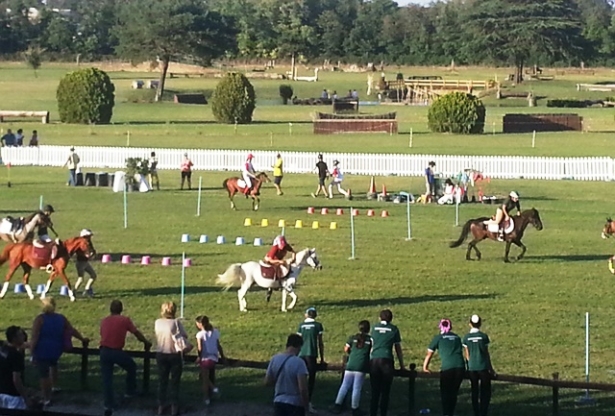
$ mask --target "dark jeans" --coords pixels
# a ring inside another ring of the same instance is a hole
[[[481,371],[469,371],[468,374],[470,379],[471,385],[472,402],[473,410],[475,416],[487,416],[491,398],[492,391],[491,390],[491,374],[486,369]]]
[[[301,358],[305,361],[308,372],[308,387],[309,399],[311,400],[315,384],[315,380],[317,369],[317,357],[309,357],[305,356]]]
[[[72,186],[76,186],[76,169],[69,169],[69,185]]]
[[[381,416],[387,416],[390,392],[390,391],[394,375],[394,361],[389,359],[376,358],[371,360],[370,365],[370,380],[372,392],[370,406],[370,416],[377,416],[379,407]]]
[[[274,416],[305,416],[305,408],[284,403],[274,402]]]
[[[167,392],[168,394],[170,405],[178,405],[179,401],[179,388],[181,376],[183,368],[182,356],[177,353],[170,354],[158,353],[157,352],[156,357],[159,378],[158,397],[159,405],[163,406],[167,404]]]
[[[463,368],[456,368],[443,371],[440,372],[440,388],[443,416],[454,416],[457,402],[459,389],[464,377],[465,369]]]
[[[126,371],[126,395],[134,395],[136,392],[136,374],[137,366],[133,359],[125,352],[121,350],[112,349],[104,347],[100,349],[100,358],[101,374],[103,386],[104,406],[107,409],[112,409],[114,405],[114,400],[113,377],[114,366],[117,365]]]

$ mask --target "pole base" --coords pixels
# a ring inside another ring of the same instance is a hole
[[[412,238],[405,238],[405,241],[412,241]]]
[[[577,404],[582,405],[588,406],[593,405],[595,404],[595,400],[588,395],[590,394],[585,394],[587,395],[583,396],[577,400]]]
[[[358,258],[354,257],[349,257],[348,260],[355,260]]]

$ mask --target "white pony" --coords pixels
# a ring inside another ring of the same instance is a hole
[[[243,263],[236,263],[229,266],[223,275],[217,275],[216,284],[224,286],[224,290],[228,290],[239,283],[242,287],[238,290],[239,308],[241,312],[247,312],[247,303],[245,297],[249,289],[255,284],[270,291],[267,299],[268,300],[272,290],[282,289],[282,303],[281,310],[284,312],[291,309],[295,306],[297,300],[297,296],[294,292],[294,287],[298,277],[305,265],[309,265],[313,269],[322,269],[315,247],[311,249],[307,248],[297,253],[296,258],[294,263],[290,264],[290,272],[287,278],[282,280],[276,279],[271,279],[263,277],[261,270],[261,263],[254,261]],[[286,306],[286,298],[289,294],[292,299],[287,308]]]

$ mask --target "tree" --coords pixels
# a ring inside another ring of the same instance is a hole
[[[109,77],[105,72],[95,68],[88,68],[66,74],[60,81],[56,94],[60,119],[62,122],[69,123],[92,124],[105,124],[110,122],[114,105],[114,93],[115,89]]]
[[[190,58],[204,65],[209,65],[212,60],[235,48],[234,33],[230,25],[219,13],[209,10],[205,2],[198,0],[131,0],[122,2],[118,14],[117,36],[119,41],[117,53],[136,62],[157,59],[161,67],[160,77],[155,100],[160,101],[163,93],[169,64],[172,59]]]
[[[218,83],[211,99],[211,106],[213,114],[218,122],[229,124],[234,123],[243,124],[247,124],[251,122],[256,100],[254,88],[246,77],[240,73],[227,73],[223,79]]]
[[[466,21],[471,35],[470,49],[476,53],[483,53],[498,62],[512,63],[515,67],[515,82],[521,83],[524,66],[530,58],[542,55],[555,60],[566,60],[573,61],[583,54],[582,28],[576,4],[571,0],[475,0],[469,8],[469,14]]]
[[[39,48],[34,48],[30,47],[24,54],[24,58],[28,66],[29,66],[33,69],[35,77],[37,77],[37,71],[40,67],[42,63],[42,57],[43,51]]]

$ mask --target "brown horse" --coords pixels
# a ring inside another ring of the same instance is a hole
[[[65,270],[72,255],[79,252],[83,253],[87,258],[94,257],[96,253],[90,239],[82,237],[76,237],[63,241],[59,241],[36,246],[31,242],[26,242],[14,244],[9,244],[5,247],[0,256],[0,266],[9,261],[9,269],[4,284],[0,293],[0,299],[4,297],[9,287],[10,280],[19,266],[24,270],[23,281],[27,293],[31,300],[34,298],[29,282],[31,270],[35,268],[42,269],[47,269],[50,274],[49,278],[46,284],[45,289],[41,295],[41,299],[45,297],[55,279],[60,276],[68,289],[68,294],[71,301],[75,300],[71,285],[65,273]],[[52,257],[52,252],[55,246],[58,252]],[[49,270],[48,265],[52,266]]]
[[[527,225],[532,224],[539,232],[543,227],[538,210],[533,208],[523,212],[517,216],[510,216],[514,223],[514,228],[512,232],[505,234],[504,239],[506,243],[504,261],[509,263],[509,255],[511,244],[514,244],[522,249],[521,253],[517,256],[516,260],[520,260],[524,257],[526,250],[526,246],[522,244],[521,240]],[[467,221],[464,226],[460,238],[456,241],[449,244],[451,248],[459,247],[466,239],[470,231],[474,238],[468,245],[466,256],[466,260],[471,260],[471,251],[473,248],[477,256],[477,260],[481,260],[481,252],[477,249],[476,245],[481,241],[488,238],[497,242],[497,233],[488,231],[484,221],[491,220],[487,216],[482,218],[472,219]]]
[[[606,219],[606,221],[601,236],[604,240],[610,237],[615,234],[615,223],[610,217]]]
[[[243,193],[245,189],[245,184],[241,178],[237,177],[232,177],[224,180],[223,184],[223,188],[227,190],[231,204],[231,209],[236,209],[233,198],[236,193]],[[271,181],[265,172],[261,172],[256,175],[256,179],[252,178],[253,185],[251,190],[248,195],[252,198],[252,206],[254,211],[258,210],[260,201],[259,197],[260,193],[259,191],[261,186],[264,182],[271,182]]]

